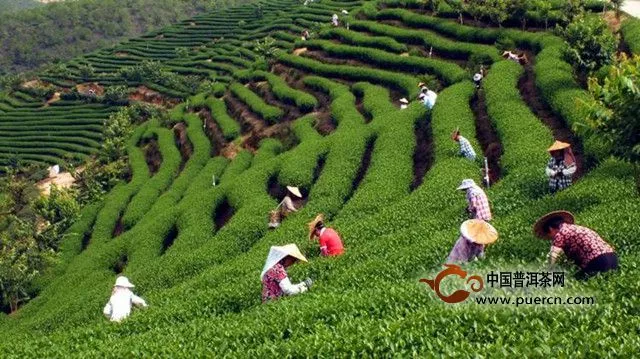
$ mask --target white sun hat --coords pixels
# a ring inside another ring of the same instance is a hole
[[[457,190],[465,190],[475,186],[477,185],[473,179],[464,179],[461,184],[461,185],[457,187]]]
[[[123,276],[122,276],[117,277],[114,287],[115,286],[120,287],[131,288],[135,287],[128,279],[127,277]]]
[[[473,80],[475,81],[479,81],[483,78],[482,74],[478,73],[477,73],[473,76]]]
[[[407,99],[406,98],[402,98],[398,101],[405,104],[408,104],[409,103]]]
[[[343,9],[341,12],[346,15],[347,13],[348,15],[348,11]]]
[[[261,279],[269,269],[270,269],[284,258],[290,256],[302,261],[307,262],[307,260],[303,254],[300,251],[296,244],[289,244],[282,246],[273,246],[271,247],[266,261],[260,276]]]
[[[302,198],[303,197],[298,187],[291,186],[287,186],[286,189],[296,196],[300,198]]]

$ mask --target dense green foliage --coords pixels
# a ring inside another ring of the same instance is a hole
[[[36,0],[0,0],[0,14],[6,14],[12,12],[14,12],[25,9],[33,8],[42,4]]]
[[[617,42],[615,37],[604,20],[595,15],[590,15],[586,16],[579,16],[560,32],[566,43],[565,56],[577,69],[591,72],[611,63],[613,60],[617,46]]]
[[[130,137],[113,142],[121,154],[126,153],[130,174],[99,200],[85,207],[60,244],[59,263],[31,282],[35,297],[11,316],[0,316],[1,351],[11,357],[189,356],[236,357],[465,357],[634,356],[640,347],[637,332],[620,329],[620,323],[637,324],[637,302],[631,294],[639,274],[636,213],[640,213],[632,164],[605,156],[595,156],[602,138],[583,135],[585,154],[599,157],[570,188],[550,196],[544,170],[556,127],[573,136],[572,127],[583,121],[588,111],[576,103],[591,96],[577,82],[572,67],[563,57],[563,40],[548,32],[526,32],[507,18],[502,28],[460,25],[454,2],[399,1],[316,1],[303,5],[297,1],[275,0],[218,14],[205,14],[140,38],[70,61],[66,70],[48,74],[50,83],[84,82],[83,76],[108,87],[125,85],[139,98],[170,109],[168,115],[149,111],[135,126],[113,116]],[[487,248],[486,259],[464,265],[469,272],[542,271],[549,243],[535,239],[530,227],[541,214],[561,208],[574,212],[578,223],[594,229],[616,248],[622,268],[582,283],[573,279],[574,266],[564,263],[556,269],[566,271],[565,288],[530,288],[526,292],[497,291],[497,295],[552,296],[596,296],[596,306],[483,306],[470,299],[462,305],[444,305],[418,278],[434,278],[459,234],[459,224],[466,219],[464,194],[455,189],[465,177],[481,181],[479,164],[461,157],[450,132],[458,127],[480,155],[486,145],[485,132],[495,130],[495,140],[503,150],[499,161],[502,177],[487,190],[500,240]],[[18,125],[0,120],[0,131],[27,131],[28,126],[84,126],[93,118],[101,133],[106,111],[103,103],[75,103],[64,115],[50,112],[56,105],[45,107],[20,86],[12,89],[0,102]],[[311,276],[315,286],[307,293],[261,305],[259,274],[270,246],[295,242],[310,261],[288,268],[292,283]],[[127,275],[150,306],[117,325],[107,322],[100,313],[117,274]],[[346,252],[342,257],[321,258],[317,242],[309,241],[306,224],[320,211],[343,238]],[[285,218],[278,229],[269,230],[266,224],[286,185],[297,185],[305,196],[305,205]],[[630,67],[603,86],[615,103],[638,112]],[[439,81],[438,100],[430,111],[416,100],[419,79]],[[531,62],[525,67],[499,57],[503,47],[527,52]],[[332,14],[349,9],[350,30],[328,26]],[[146,142],[154,139],[161,158],[159,166],[147,165]],[[479,91],[469,79],[482,62],[487,71]],[[142,77],[122,78],[120,69],[141,66]],[[421,12],[420,6],[454,13],[440,19]],[[299,40],[303,27],[321,36],[303,42]],[[566,0],[552,0],[551,11],[564,12]],[[143,97],[141,84],[161,94]],[[540,113],[531,104],[532,97],[547,107]],[[401,111],[398,104],[401,97],[409,98],[409,106]],[[550,125],[545,111],[562,120]],[[182,80],[165,82],[163,72]],[[635,123],[626,115],[614,122]],[[54,115],[50,120],[37,117],[40,112]],[[219,126],[211,133],[210,119]]]
[[[53,3],[33,9],[19,12],[15,14],[4,14],[0,26],[0,73],[28,69],[56,60],[65,60],[88,51],[104,47],[124,38],[138,35],[172,23],[202,11],[210,11],[219,7],[247,2],[240,0],[207,1],[199,0],[188,1],[168,0],[117,0],[95,1],[82,0]]]
[[[638,55],[640,54],[640,19],[632,18],[630,17],[622,23],[621,30],[625,43],[628,45],[632,53]]]
[[[592,102],[588,104],[590,108],[587,124],[602,140],[607,141],[616,155],[637,165],[640,165],[640,140],[637,135],[640,131],[640,119],[638,115],[640,111],[640,56],[637,55],[630,59],[625,58],[611,68],[603,83],[599,83],[597,79],[590,79],[589,89],[594,98]]]

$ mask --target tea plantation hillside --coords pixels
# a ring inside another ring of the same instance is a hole
[[[522,31],[519,22],[506,21],[503,27],[484,26],[465,17],[461,25],[456,10],[444,5],[436,16],[414,0],[328,1],[269,0],[256,7],[248,6],[200,16],[125,43],[74,59],[62,68],[39,74],[37,81],[78,98],[49,102],[23,87],[0,99],[0,163],[15,161],[57,163],[70,157],[81,162],[101,146],[102,122],[120,107],[141,100],[170,108],[170,121],[150,120],[137,127],[127,145],[132,178],[116,186],[103,201],[86,206],[62,243],[60,261],[39,283],[35,297],[11,315],[0,314],[1,357],[295,357],[512,357],[567,357],[634,356],[640,349],[640,304],[634,290],[640,273],[637,234],[640,209],[632,165],[604,154],[597,138],[583,138],[571,130],[586,114],[578,102],[588,96],[562,55],[563,40],[544,29],[539,13],[525,14],[536,31]],[[481,179],[481,165],[458,156],[459,146],[450,137],[457,126],[478,152],[490,154],[495,183],[487,190],[500,239],[487,249],[486,258],[465,266],[469,273],[515,270],[544,271],[549,243],[535,238],[531,228],[536,219],[551,210],[564,209],[574,213],[578,223],[594,229],[616,248],[622,268],[584,283],[573,279],[574,267],[568,264],[564,288],[537,288],[532,294],[547,296],[596,296],[596,305],[514,306],[442,303],[419,278],[434,278],[459,234],[460,223],[466,219],[464,195],[455,190],[463,178]],[[309,276],[315,280],[310,292],[262,305],[260,273],[270,246],[296,243],[310,261],[292,266],[288,273],[295,283]],[[578,181],[567,190],[550,196],[544,170],[554,138],[572,143],[582,170]],[[127,275],[150,306],[117,325],[106,321],[101,312],[117,274]],[[307,224],[318,213],[325,213],[328,224],[342,235],[346,254],[333,258],[320,257],[317,242],[308,241]],[[275,230],[267,230],[268,212],[277,206],[286,185],[298,185],[308,202]],[[438,90],[437,103],[431,112],[416,100],[421,80]],[[636,22],[628,20],[621,30],[631,53],[640,47]],[[124,101],[111,104],[101,91],[124,85],[133,93]],[[153,140],[162,159],[157,168],[148,167],[144,145]],[[530,58],[525,66],[500,57],[510,45]],[[482,63],[487,72],[479,91],[470,79]],[[77,84],[92,84],[93,94],[71,91]],[[327,26],[333,14],[341,14],[339,27]],[[552,8],[551,24],[562,15],[559,7]],[[408,108],[399,110],[400,98],[410,99]],[[300,40],[305,28],[312,32],[311,40]],[[600,2],[589,2],[592,9],[603,9]]]

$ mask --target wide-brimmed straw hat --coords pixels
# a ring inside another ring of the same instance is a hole
[[[402,98],[398,101],[405,104],[406,104],[410,103],[409,102],[406,98]]]
[[[113,285],[119,287],[131,288],[135,287],[128,279],[127,277],[123,276],[122,276],[117,277],[115,284]]]
[[[548,221],[558,218],[562,218],[564,222],[572,225],[575,221],[574,215],[567,211],[561,210],[559,211],[554,211],[547,214],[538,219],[534,225],[533,230],[535,235],[539,238],[543,239],[547,238],[547,234],[544,227]]]
[[[476,184],[474,180],[472,179],[464,179],[460,185],[455,189],[458,190],[466,190],[472,187],[476,186]]]
[[[298,187],[290,186],[286,186],[287,190],[296,196],[300,198],[302,198],[303,197]]]
[[[288,256],[293,257],[304,262],[308,262],[306,258],[300,251],[296,244],[288,244],[283,246],[273,246],[271,247],[266,261],[260,276],[261,279],[267,271],[283,259]]]
[[[560,141],[555,141],[551,147],[549,147],[547,151],[550,152],[554,151],[563,150],[567,148],[569,148],[572,146],[568,143],[567,143]]]
[[[308,223],[309,235],[309,239],[312,239],[317,225],[324,222],[324,218],[323,214],[318,214],[312,221]]]
[[[461,234],[466,238],[472,242],[479,244],[490,244],[496,241],[498,237],[498,233],[496,229],[490,224],[484,220],[476,219],[471,219],[462,223],[460,230]]]

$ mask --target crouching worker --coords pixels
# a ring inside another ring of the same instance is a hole
[[[585,280],[599,273],[618,269],[618,259],[613,248],[594,231],[588,228],[580,226],[574,224],[574,216],[568,211],[556,211],[547,214],[539,219],[534,226],[534,232],[537,237],[553,241],[548,257],[550,267],[554,266],[559,256],[563,253],[582,269],[576,275],[576,279]]]
[[[324,218],[322,214],[318,214],[315,219],[308,224],[309,228],[309,239],[311,240],[317,237],[319,240],[320,250],[322,256],[337,256],[344,253],[343,243],[338,233],[334,230],[330,228],[326,228],[324,224]]]
[[[129,282],[128,278],[120,275],[117,279],[112,291],[112,295],[103,310],[104,315],[114,322],[119,322],[129,316],[131,312],[132,305],[143,307],[147,307],[146,301],[134,294],[131,290],[135,286]]]
[[[496,241],[498,237],[498,232],[492,225],[482,220],[476,219],[471,219],[462,223],[460,230],[461,234],[454,246],[447,259],[447,263],[464,262],[468,262],[478,258],[484,258],[484,254],[485,246]]]
[[[286,271],[287,268],[299,260],[307,263],[307,259],[303,256],[298,248],[294,243],[282,246],[271,246],[266,262],[261,274],[262,288],[262,299],[263,303],[286,295],[293,295],[306,292],[312,285],[312,280],[308,278],[303,282],[296,284],[292,284]]]
[[[291,213],[297,211],[297,207],[300,207],[300,204],[296,205],[303,197],[298,187],[287,186],[287,195],[283,199],[278,205],[275,210],[270,212],[269,228],[275,228],[279,227],[281,222],[283,218],[288,216]],[[295,200],[290,196],[294,196]]]

